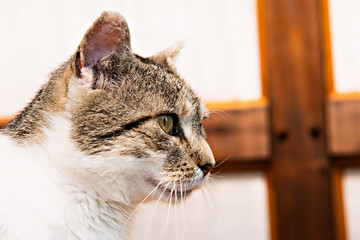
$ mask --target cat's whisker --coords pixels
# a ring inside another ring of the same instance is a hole
[[[224,169],[224,167],[221,168],[217,171],[216,172],[212,172],[211,175],[215,177],[215,176],[218,177],[219,177],[219,175]]]
[[[213,153],[218,151],[218,148],[214,147],[211,148],[213,149],[211,149]]]
[[[188,234],[186,222],[185,208],[184,199],[184,195],[182,194],[186,193],[186,185],[184,185],[184,190],[183,187],[183,182],[182,184],[180,179],[180,186],[181,190],[180,188],[181,198],[181,203],[183,215],[183,222],[184,228],[186,239],[189,239]]]
[[[169,186],[170,183],[167,183],[167,184],[164,188],[162,192],[156,202],[154,207],[152,211],[147,225],[146,228],[145,232],[144,239],[145,240],[148,232],[151,221],[154,215],[156,209],[160,201],[160,200],[166,191],[168,186]],[[163,182],[166,180],[164,179],[168,176],[165,176],[162,181]]]
[[[213,119],[214,122],[219,123],[217,122],[222,122],[226,121],[225,116],[216,112],[211,112],[210,114],[212,119]],[[203,128],[206,130],[206,127]]]
[[[177,216],[178,218],[177,213],[177,209],[178,195],[177,197],[178,190],[176,188],[176,179],[174,180],[175,196],[175,209],[174,207],[175,213],[175,232],[176,240],[178,240],[178,229]]]
[[[131,219],[132,217],[142,205],[151,195],[152,193],[156,191],[163,182],[161,181],[159,181],[159,182],[155,188],[141,201],[135,209],[129,216],[126,221],[124,225],[124,230]]]
[[[207,193],[204,189],[205,188],[201,188],[201,190],[203,197],[204,202],[207,209],[207,211],[211,211],[210,204],[209,206],[209,201]]]
[[[222,160],[217,164],[212,168],[216,168],[220,166],[225,163],[225,162],[231,158],[231,155],[227,157],[223,160]]]
[[[219,207],[217,203],[216,198],[217,194],[214,194],[210,187],[211,187],[211,184],[207,184],[209,185],[204,186],[204,188],[202,188],[207,195],[208,197],[207,196],[207,201],[209,201],[209,204],[211,202],[214,209],[219,209]],[[210,201],[209,200],[210,197]]]
[[[227,120],[226,117],[229,118],[231,119],[229,120],[234,120],[233,116],[231,116],[228,112],[221,110],[217,109],[219,110],[212,110],[208,113],[210,113],[210,116],[219,115],[222,117],[222,120]]]
[[[217,201],[218,197],[222,195],[219,193],[217,188],[212,184],[207,184],[204,190],[207,191],[210,196],[211,201],[212,199],[212,204],[215,210],[216,208],[216,210],[220,209],[219,205],[219,201]],[[218,213],[217,216],[219,218],[225,223],[226,222],[225,217],[222,213],[222,211],[213,211],[217,213]]]
[[[202,188],[201,189],[202,194],[203,194],[206,207],[208,212],[219,212],[216,210],[220,209],[217,203],[219,203],[214,199],[216,199],[214,195],[210,189],[209,187],[208,189],[209,184],[208,184]]]
[[[208,177],[209,181],[213,182],[217,180],[214,179],[223,179],[227,178],[221,175],[218,174],[225,168],[221,168],[219,171],[209,174]]]
[[[165,224],[164,225],[161,236],[161,240],[164,238],[162,237],[166,237],[167,227],[168,229],[169,218],[171,210],[172,196],[174,190],[174,186],[173,186],[170,193],[168,207],[168,211]]]

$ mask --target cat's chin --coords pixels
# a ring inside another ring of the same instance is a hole
[[[152,189],[150,193],[149,194],[150,197],[156,199],[160,199],[166,202],[170,202],[173,203],[184,200],[196,187],[197,186],[194,186],[190,187],[185,184],[180,185],[178,184],[177,183],[175,187],[174,184],[161,183],[160,181],[154,179],[154,178],[149,177],[145,179],[147,180],[146,181],[151,188]]]

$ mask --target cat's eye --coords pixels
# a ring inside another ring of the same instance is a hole
[[[168,115],[161,115],[157,117],[158,122],[161,128],[167,133],[172,135],[173,130],[174,126],[174,120],[172,116]]]

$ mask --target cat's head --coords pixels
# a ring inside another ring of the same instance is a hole
[[[79,178],[93,186],[101,193],[112,199],[125,199],[129,201],[139,201],[149,194],[149,199],[160,198],[164,200],[176,197],[178,199],[185,197],[190,191],[199,186],[214,165],[215,161],[207,142],[201,123],[202,119],[207,116],[207,111],[196,94],[179,76],[168,61],[176,54],[177,50],[172,51],[168,50],[149,58],[140,57],[131,51],[129,30],[123,17],[116,13],[104,12],[87,31],[73,59],[73,68],[76,76],[69,80],[67,109],[72,123],[71,138],[77,148],[84,155],[74,165]]]

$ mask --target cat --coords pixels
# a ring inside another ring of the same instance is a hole
[[[200,121],[208,116],[208,112],[198,97],[177,73],[171,61],[180,49],[171,48],[147,59],[131,52],[129,29],[124,18],[116,12],[103,12],[85,34],[75,54],[51,74],[49,79],[23,111],[2,130],[0,136],[0,239],[129,239],[129,218],[139,204],[145,201],[160,199],[165,202],[183,200],[195,189],[201,186],[216,162],[215,161]]]

